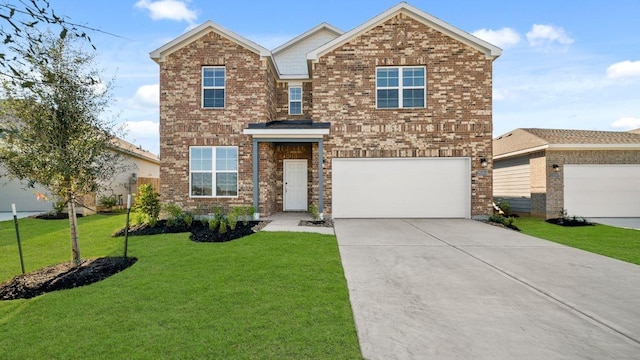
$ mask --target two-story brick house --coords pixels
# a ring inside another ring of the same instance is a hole
[[[160,116],[161,196],[163,201],[189,208],[218,205],[227,206],[254,205],[262,216],[282,211],[306,211],[311,203],[320,207],[320,212],[337,217],[481,217],[491,214],[492,190],[492,63],[501,53],[500,49],[403,2],[346,33],[325,22],[271,51],[210,21],[186,33],[151,53],[151,57],[160,65]]]

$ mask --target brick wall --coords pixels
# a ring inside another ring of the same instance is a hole
[[[552,218],[557,217],[564,208],[564,186],[563,177],[565,164],[640,164],[640,159],[639,152],[630,150],[624,151],[598,150],[583,150],[579,151],[547,151],[546,161],[547,179],[546,212],[546,218]],[[560,171],[554,172],[550,169],[554,163],[560,165]]]
[[[161,198],[162,202],[173,202],[180,206],[188,208],[218,204],[222,206],[246,206],[252,204],[252,146],[251,137],[242,135],[242,130],[251,122],[266,122],[275,111],[271,97],[275,98],[275,81],[269,78],[268,73],[273,73],[265,59],[216,33],[211,32],[169,55],[160,67],[160,150],[162,159],[160,172]],[[196,145],[217,146],[230,145],[239,147],[239,197],[230,199],[193,199],[189,197],[189,147]],[[201,104],[201,66],[226,66],[226,105],[224,109],[202,109]]]
[[[276,98],[277,108],[277,112],[274,118],[275,120],[298,119],[310,119],[312,111],[312,82],[304,82],[302,86],[303,93],[302,94],[302,102],[303,108],[302,115],[289,115],[288,112],[289,111],[288,92],[289,87],[287,82],[277,82],[277,94]]]
[[[485,54],[467,46],[400,13],[399,15],[323,56],[313,66],[313,120],[332,123],[331,134],[325,144],[325,213],[331,213],[331,157],[472,157],[472,216],[491,215],[492,188],[491,167],[484,169],[480,167],[480,157],[492,159],[492,64]],[[427,88],[427,107],[423,109],[376,110],[375,75],[376,66],[400,66],[417,65],[426,66]]]

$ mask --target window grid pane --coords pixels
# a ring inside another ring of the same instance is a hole
[[[190,150],[190,177],[191,183],[190,196],[197,197],[229,197],[238,196],[238,147],[192,147]]]
[[[203,78],[202,81],[203,91],[202,98],[203,96],[202,106],[205,108],[225,108],[225,67],[206,67],[202,69]]]
[[[388,68],[376,68],[377,108],[381,109],[394,108],[425,108],[425,102],[426,88],[425,69],[422,67],[390,67]]]

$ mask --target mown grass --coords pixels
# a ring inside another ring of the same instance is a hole
[[[573,247],[632,263],[640,265],[640,230],[625,229],[602,225],[575,227],[566,227],[548,223],[541,219],[529,217],[521,217],[516,219],[514,223],[523,233]]]
[[[195,243],[188,240],[188,233],[130,238],[129,255],[140,259],[134,266],[108,279],[89,286],[51,293],[32,299],[0,302],[0,347],[3,359],[42,358],[148,359],[169,358],[196,359],[354,359],[361,358],[346,285],[334,236],[313,234],[261,232],[229,243]],[[19,223],[23,232],[25,259],[30,270],[69,259],[68,222],[27,219]],[[80,228],[83,256],[122,255],[122,238],[113,239],[108,235],[122,225],[125,218],[121,216],[94,216],[81,219]],[[12,222],[0,223],[1,279],[6,280],[20,271],[14,242]]]

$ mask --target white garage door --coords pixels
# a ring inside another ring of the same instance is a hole
[[[640,217],[640,165],[564,165],[564,206],[569,215],[587,217]]]
[[[471,206],[471,166],[469,158],[404,158],[346,159],[332,160],[332,217],[338,218],[469,218]]]

